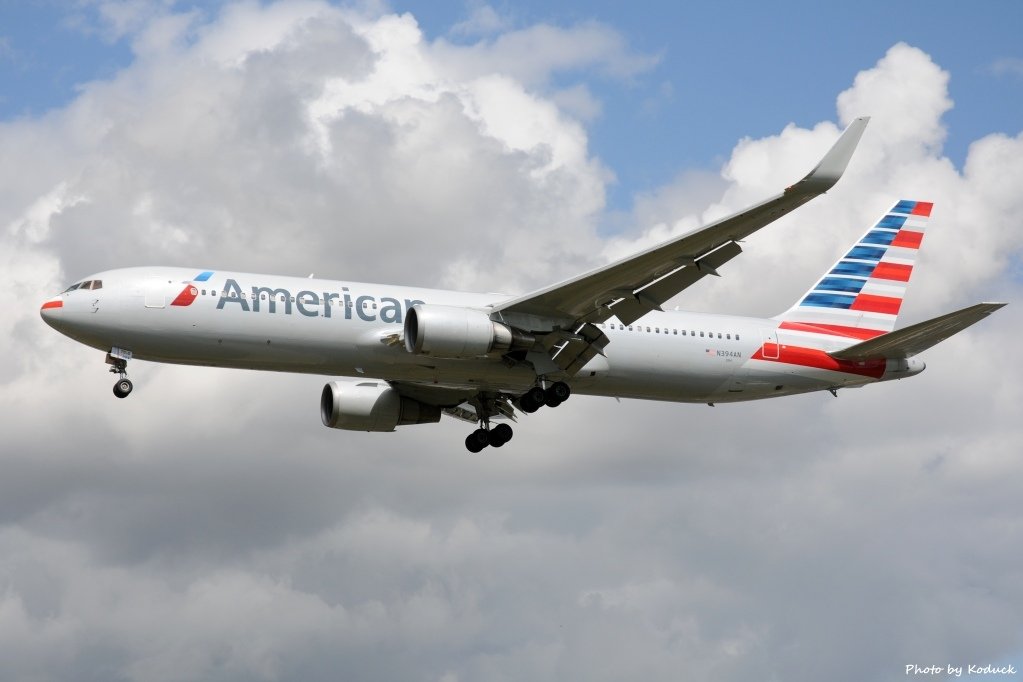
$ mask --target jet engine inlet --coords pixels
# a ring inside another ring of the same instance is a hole
[[[529,349],[536,341],[531,334],[492,320],[485,312],[460,307],[417,304],[408,311],[404,326],[405,349],[410,353],[449,358],[468,358],[484,356],[490,353]]]
[[[325,385],[321,394],[321,419],[325,426],[339,429],[374,432],[389,432],[399,425],[434,423],[440,420],[441,408],[402,396],[384,381],[335,381]]]

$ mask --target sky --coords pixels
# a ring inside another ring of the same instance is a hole
[[[1023,9],[1018,3],[870,2],[832,8],[798,1],[755,7],[740,3],[403,3],[98,1],[0,3],[0,307],[0,468],[0,659],[5,680],[338,680],[905,679],[907,665],[1023,665],[1022,373],[1005,352],[1019,345],[1023,198]],[[1008,308],[924,354],[929,369],[911,381],[755,403],[709,407],[581,397],[520,420],[511,444],[473,456],[464,450],[465,425],[452,420],[377,435],[328,430],[319,423],[318,396],[326,378],[132,363],[133,395],[116,401],[101,353],[57,335],[40,320],[37,306],[69,283],[108,268],[157,264],[517,293],[539,288],[684,232],[768,197],[807,172],[851,119],[873,117],[845,176],[833,190],[747,240],[743,255],[672,303],[688,309],[769,316],[787,308],[871,222],[901,197],[936,202],[901,325],[982,301],[1008,301]]]

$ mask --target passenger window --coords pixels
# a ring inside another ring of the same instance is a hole
[[[701,331],[700,333],[700,337],[703,338],[704,336],[704,332]]]
[[[218,295],[217,294],[215,290],[213,290],[212,292],[211,290],[211,295],[214,296]]]
[[[736,334],[735,339],[736,340],[738,341],[740,338],[738,334]]]
[[[726,334],[726,338],[729,340],[731,340],[731,334],[729,333],[730,334]]]
[[[648,333],[652,330],[651,329],[648,325],[646,328],[646,332]]]
[[[654,331],[656,333],[660,333],[660,329],[659,328],[655,328]]]
[[[633,331],[633,327],[631,324],[628,328],[629,331]]]
[[[672,329],[673,335],[678,335],[678,330],[676,329]]]
[[[722,335],[721,333],[717,333],[717,337],[718,339],[722,339]]]
[[[266,294],[261,294],[260,296],[260,300],[266,300]]]

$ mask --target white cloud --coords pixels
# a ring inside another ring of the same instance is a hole
[[[567,28],[541,24],[502,34],[492,41],[482,41],[468,46],[454,45],[442,39],[433,44],[432,53],[461,78],[471,78],[482,74],[499,73],[512,77],[528,86],[546,85],[553,74],[591,68],[611,78],[629,79],[654,67],[659,60],[656,56],[636,54],[629,50],[621,34],[611,28],[595,22],[590,22]]]
[[[467,46],[425,40],[412,16],[357,14],[324,3],[232,4],[214,18],[165,12],[131,25],[139,58],[115,77],[86,85],[71,105],[38,118],[0,124],[0,267],[3,271],[0,484],[0,659],[17,679],[672,679],[682,670],[697,679],[896,679],[911,660],[987,660],[1019,651],[1018,515],[1020,375],[1004,356],[1023,320],[1015,305],[927,353],[928,371],[911,381],[828,395],[715,408],[577,398],[523,420],[508,448],[473,458],[461,449],[465,426],[451,421],[387,434],[334,433],[320,426],[315,404],[323,378],[137,364],[132,399],[114,401],[101,354],[55,335],[38,320],[37,306],[71,279],[109,267],[159,262],[489,289],[537,287],[758,201],[806,173],[852,115],[875,116],[848,173],[837,188],[747,242],[742,260],[687,294],[684,304],[769,315],[793,300],[893,199],[917,195],[937,205],[905,314],[913,321],[985,298],[1018,298],[1023,136],[1010,132],[976,140],[962,169],[943,156],[948,75],[920,50],[898,44],[838,97],[838,120],[739,142],[720,173],[686,171],[635,200],[635,232],[597,239],[610,172],[589,151],[586,127],[558,94],[542,91],[554,73],[587,72],[627,79],[650,65],[607,26],[530,27]]]
[[[510,19],[502,15],[490,5],[479,2],[468,3],[469,16],[464,20],[455,24],[449,31],[450,35],[477,36],[489,35],[509,29],[511,25]]]
[[[1009,75],[1017,77],[1023,77],[1023,59],[1017,58],[1010,58],[1006,57],[995,61],[990,67],[990,71],[996,75]]]

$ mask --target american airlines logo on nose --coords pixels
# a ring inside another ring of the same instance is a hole
[[[172,306],[188,306],[192,304],[198,295],[198,289],[192,284],[188,284],[171,303]],[[213,271],[203,271],[193,279],[193,282],[205,282],[214,274]]]

